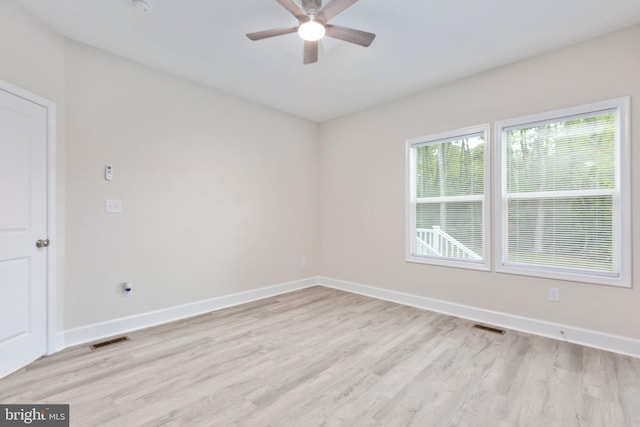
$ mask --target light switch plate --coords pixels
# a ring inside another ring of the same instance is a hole
[[[105,212],[108,213],[121,213],[122,211],[122,205],[121,200],[105,200]]]

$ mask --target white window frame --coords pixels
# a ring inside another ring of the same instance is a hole
[[[630,97],[623,97],[615,99],[537,114],[530,115],[496,122],[494,131],[496,163],[494,212],[496,221],[494,225],[496,243],[494,248],[497,272],[605,285],[631,288],[631,216],[630,135]],[[503,143],[506,129],[521,126],[523,127],[545,121],[558,121],[573,116],[591,114],[613,109],[617,109],[616,138],[616,189],[612,191],[614,199],[618,204],[614,204],[614,253],[618,274],[600,274],[593,272],[565,269],[558,267],[542,267],[509,263],[505,261],[507,251],[506,246],[507,207],[506,184],[507,174]]]
[[[491,142],[490,123],[478,125],[406,140],[406,180],[405,184],[406,194],[405,204],[406,210],[406,261],[409,262],[470,269],[487,271],[491,271],[491,194],[491,152],[490,148]],[[478,133],[484,134],[485,141],[484,150],[484,196],[473,195],[468,197],[462,196],[442,197],[443,201],[460,201],[474,199],[483,201],[483,260],[465,260],[454,258],[420,256],[414,255],[416,251],[416,211],[417,201],[416,197],[415,162],[415,148],[419,146],[459,139]]]

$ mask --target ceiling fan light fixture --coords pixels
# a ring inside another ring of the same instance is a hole
[[[312,16],[310,20],[300,25],[298,29],[298,33],[301,38],[306,41],[317,41],[321,39],[325,36],[326,30],[323,24],[319,22]]]

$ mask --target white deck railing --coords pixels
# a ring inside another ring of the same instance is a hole
[[[416,247],[418,255],[439,256],[450,258],[481,260],[482,257],[466,246],[445,232],[438,226],[433,226],[432,229],[417,229],[417,243]]]

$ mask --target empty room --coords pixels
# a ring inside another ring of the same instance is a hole
[[[277,0],[213,1],[199,0],[0,0],[0,426],[37,425],[108,426],[640,426],[640,243],[640,3],[636,0],[493,0],[489,1]]]

